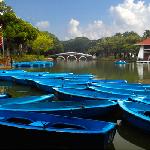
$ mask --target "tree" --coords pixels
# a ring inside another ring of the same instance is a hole
[[[10,7],[12,6],[7,6],[4,1],[1,1],[0,4],[0,13],[1,15],[7,13],[14,13],[12,8]]]
[[[143,34],[143,39],[150,37],[150,30],[145,30]]]
[[[86,53],[90,43],[90,40],[88,38],[84,37],[75,37],[77,38],[66,41],[63,41],[62,43],[64,46],[64,51],[67,52],[69,51],[78,52]]]
[[[54,46],[49,48],[49,51],[48,49],[47,53],[44,54],[50,55],[57,54],[55,53],[60,53],[64,51],[64,48],[62,42],[59,41],[59,40],[55,35],[48,32],[47,33],[52,39],[53,37]]]
[[[115,57],[115,58],[124,56],[122,57],[126,58],[129,54],[130,53],[137,53],[138,47],[135,45],[134,44],[138,41],[140,40],[140,36],[136,33],[132,31],[130,32],[126,32],[122,34],[120,33],[116,33],[114,36],[110,37],[100,38],[102,39],[97,40],[95,45],[91,47],[89,47],[88,51],[91,53],[96,53],[98,57],[99,56],[109,56],[114,55]]]
[[[47,32],[39,32],[38,36],[37,36],[36,40],[34,40],[32,44],[32,48],[37,54],[41,54],[49,50],[49,49],[54,47],[54,41],[52,37],[51,38]]]
[[[3,31],[4,39],[5,46],[7,50],[7,54],[13,51],[15,50],[13,49],[17,49],[17,53],[22,53],[22,50],[25,49],[26,45],[32,40],[34,40],[37,36],[38,30],[29,23],[16,16],[16,15],[13,11],[11,7],[6,5],[4,2],[2,2],[0,3],[0,7],[2,14],[0,20],[1,23],[3,28],[2,27]]]

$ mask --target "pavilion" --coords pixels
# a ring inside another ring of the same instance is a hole
[[[139,45],[140,47],[140,49],[138,55],[137,62],[150,62],[150,38],[148,38],[134,45]]]

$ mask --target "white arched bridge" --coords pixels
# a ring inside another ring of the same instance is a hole
[[[66,61],[71,60],[77,60],[75,61],[86,60],[84,61],[88,60],[91,60],[95,58],[95,57],[89,54],[80,53],[74,52],[68,52],[64,53],[54,54],[58,57],[56,57],[57,61],[58,59],[62,59]]]

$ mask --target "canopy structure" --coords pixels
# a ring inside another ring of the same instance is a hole
[[[147,61],[149,61],[150,55],[150,38],[148,38],[134,45],[139,45],[140,47],[140,49],[138,55],[138,60]]]
[[[150,38],[148,38],[134,45],[138,45],[142,46],[143,44],[143,46],[146,45],[150,45]]]

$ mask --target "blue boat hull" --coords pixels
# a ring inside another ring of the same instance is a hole
[[[103,135],[88,135],[84,136],[81,134],[76,135],[64,133],[51,132],[50,134],[44,130],[39,132],[39,131],[34,130],[18,129],[11,127],[1,126],[0,124],[0,130],[2,139],[1,137],[1,139],[0,148],[5,149],[51,149],[97,149],[102,149],[106,148],[111,145],[112,145],[112,142],[108,143],[105,143],[105,136]],[[111,130],[113,131],[110,131],[110,134],[113,133],[111,138],[113,138],[114,135],[113,135],[115,131]]]
[[[37,102],[42,101],[51,101],[55,99],[53,98],[55,98],[53,94],[47,94],[49,95],[45,95],[33,96],[27,96],[15,98],[7,98],[3,97],[5,98],[0,98],[0,105],[13,104],[24,104]]]
[[[66,145],[67,148],[101,148],[99,149],[104,148],[110,144],[112,143],[115,134],[116,128],[116,127],[114,123],[108,123],[94,120],[77,118],[64,117],[45,114],[19,112],[19,111],[15,112],[11,111],[0,111],[0,118],[4,117],[6,119],[1,119],[0,122],[0,129],[1,135],[3,138],[1,140],[0,146],[6,147],[11,146],[11,149],[15,144],[16,148],[18,145],[23,146],[26,144],[30,146],[31,142],[33,146],[37,146],[41,145],[42,147],[47,146],[55,146],[57,147],[62,146]],[[16,123],[19,121],[21,123]],[[45,123],[47,122],[48,124]]]
[[[0,99],[9,98],[12,96],[7,93],[1,93],[0,95]]]
[[[119,103],[120,108],[123,110],[123,118],[133,125],[134,126],[140,129],[141,129],[146,132],[150,133],[150,118],[148,114],[148,116],[144,113],[146,112],[150,112],[150,105],[138,102],[120,102]],[[129,103],[129,105],[127,104]]]
[[[142,121],[144,120],[139,118],[135,116],[134,116],[127,112],[124,112],[123,117],[130,123],[134,126],[143,130],[146,132],[149,132],[150,134],[150,122],[144,121]]]
[[[51,114],[67,116],[76,117],[86,118],[90,118],[95,117],[93,118],[105,116],[113,112],[117,109],[117,102],[105,100],[88,100],[86,101],[77,101],[79,102],[73,101],[61,101],[43,102],[23,104],[18,104],[4,105],[0,107],[0,110],[5,110],[24,111],[30,111],[34,112],[47,113]]]
[[[104,92],[91,90],[92,89],[78,89],[62,88],[54,88],[56,87],[52,88],[55,90],[54,94],[60,99],[67,100],[76,101],[89,100],[93,99],[94,100],[112,100],[116,101],[121,99],[128,100],[129,97],[125,95],[116,94]]]

